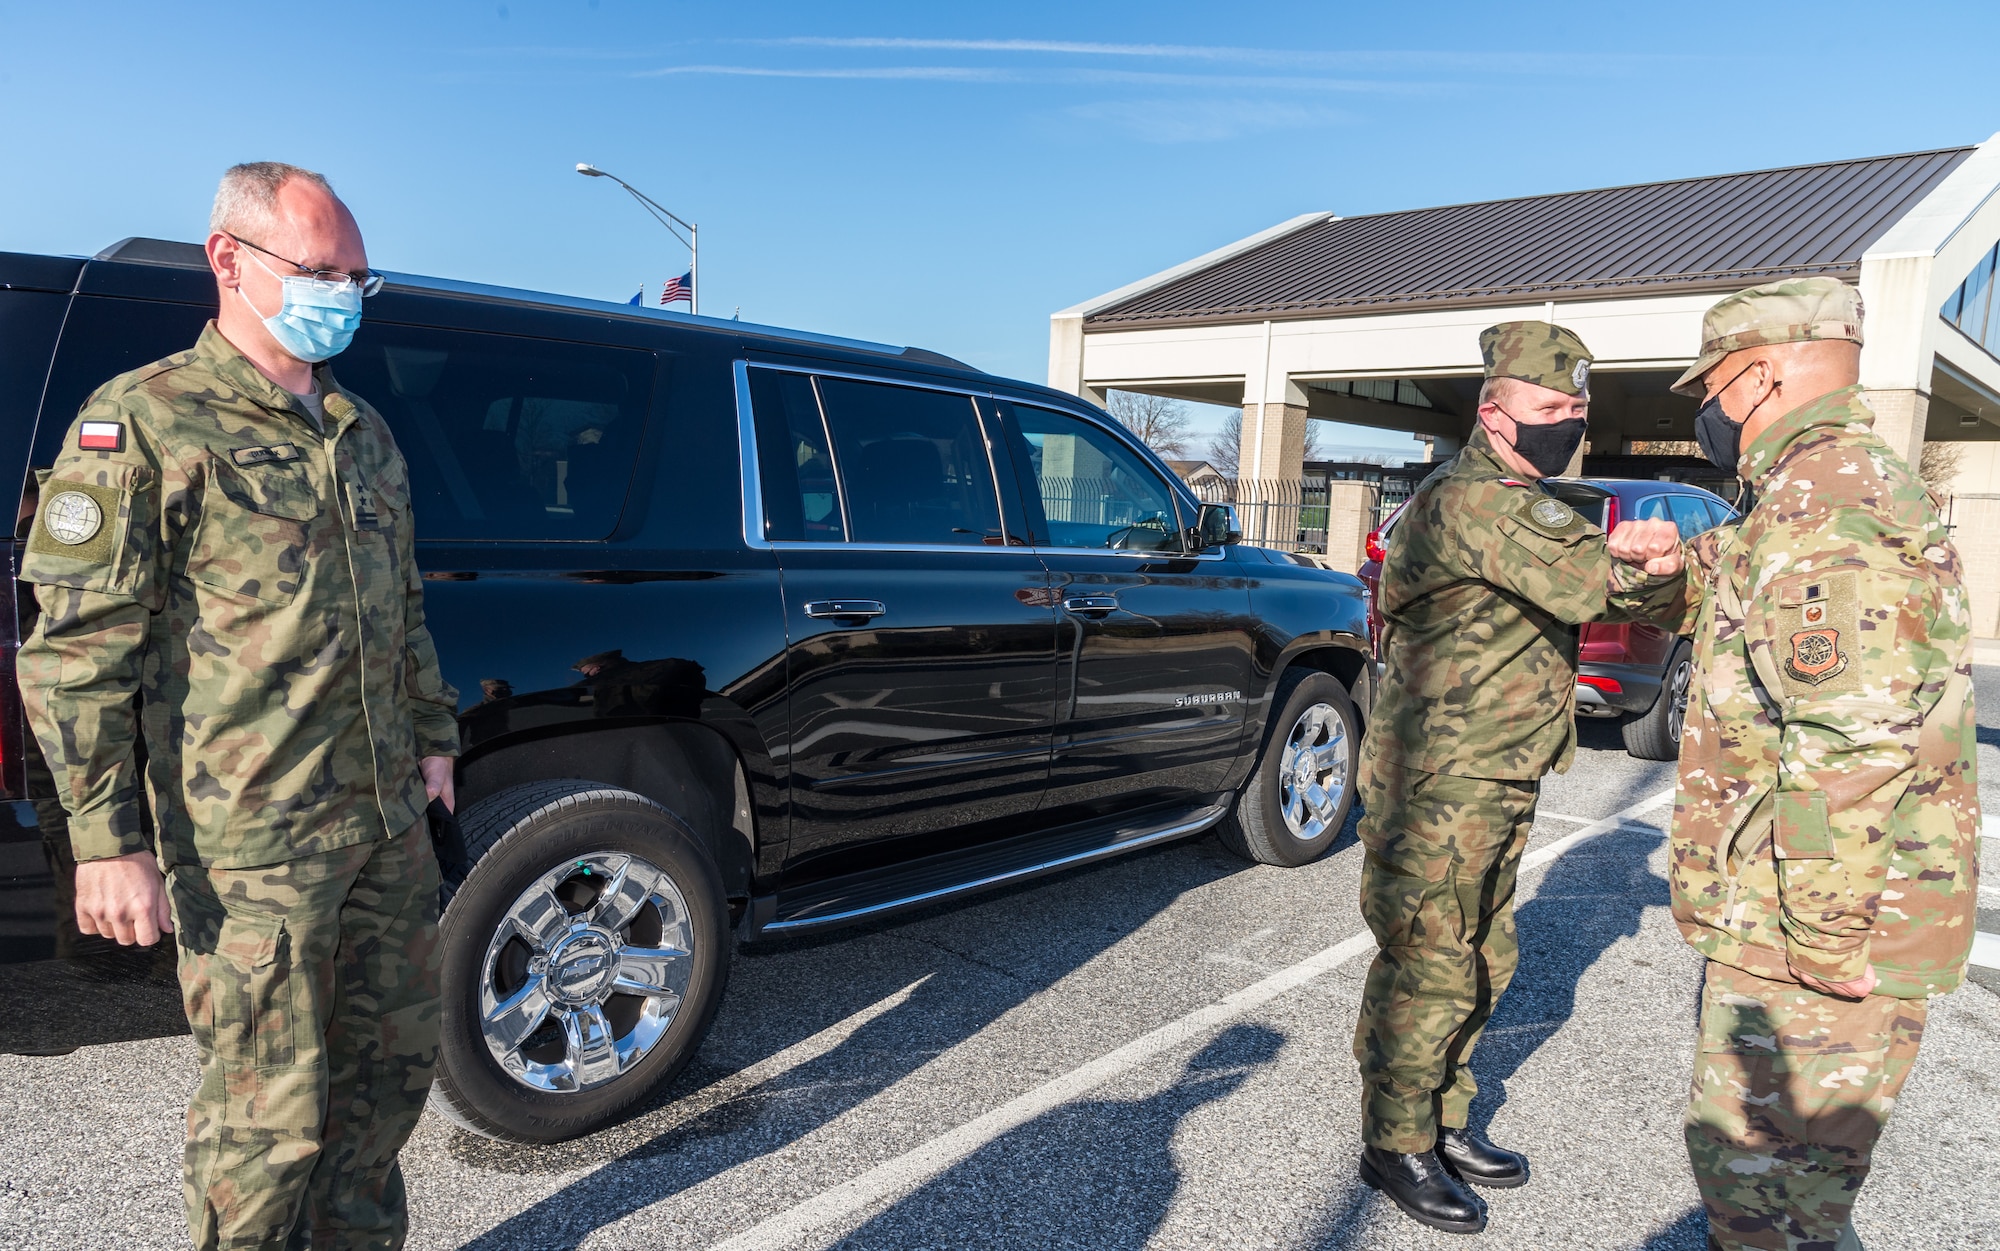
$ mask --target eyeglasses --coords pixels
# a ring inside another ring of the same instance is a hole
[[[381,291],[386,281],[384,275],[368,270],[353,272],[334,270],[316,270],[235,235],[228,235],[234,241],[292,266],[315,280],[336,288],[344,284],[352,284],[358,286],[363,297],[373,296]]]

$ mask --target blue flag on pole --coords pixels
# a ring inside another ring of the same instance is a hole
[[[627,302],[629,305],[640,306],[643,304],[644,287]]]

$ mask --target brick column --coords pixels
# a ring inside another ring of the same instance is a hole
[[[1326,550],[1327,562],[1336,571],[1356,573],[1365,559],[1365,538],[1373,527],[1380,490],[1376,484],[1345,480],[1328,482],[1328,506]]]
[[[1912,470],[1919,465],[1925,438],[1929,400],[1928,393],[1914,389],[1869,389],[1864,394],[1867,404],[1875,414],[1874,430],[1879,437],[1904,458]]]
[[[1961,571],[1968,598],[1973,632],[1978,639],[2000,637],[2000,494],[1960,494],[1952,500],[1952,538],[1961,560]]]
[[[1264,480],[1296,480],[1302,475],[1307,409],[1302,405],[1279,403],[1245,403],[1239,477]],[[1258,432],[1261,424],[1263,431],[1260,460]]]

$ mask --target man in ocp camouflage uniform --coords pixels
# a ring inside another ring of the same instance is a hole
[[[1479,336],[1485,367],[1476,426],[1464,450],[1419,485],[1391,532],[1380,581],[1385,676],[1361,756],[1362,910],[1379,947],[1367,978],[1354,1046],[1364,1085],[1362,1177],[1422,1223],[1454,1232],[1475,1233],[1486,1225],[1485,1205],[1465,1184],[1510,1188],[1529,1180],[1525,1156],[1497,1147],[1467,1125],[1476,1086],[1468,1066],[1474,1047],[1515,969],[1517,954],[1512,907],[1516,876],[1544,773],[1566,770],[1574,754],[1573,716],[1579,624],[1648,613],[1678,591],[1679,579],[1655,583],[1634,563],[1675,552],[1679,537],[1671,521],[1626,521],[1611,539],[1538,483],[1567,469],[1585,434],[1590,355],[1574,333],[1543,321],[1494,325]]]
[[[202,1067],[189,1112],[185,1178],[189,1225],[197,1247],[395,1248],[406,1234],[404,1190],[396,1159],[427,1094],[437,1045],[437,868],[423,815],[429,798],[451,802],[456,695],[443,681],[424,621],[404,464],[381,418],[317,363],[345,348],[372,280],[356,223],[319,175],[273,162],[233,167],[220,184],[207,248],[222,306],[193,349],[116,378],[89,399],[46,477],[21,576],[36,585],[43,617],[18,658],[24,700],[69,814],[79,928],[135,944],[175,932],[184,1002]],[[138,753],[142,739],[159,858],[142,830]]]
[[[1920,480],[1879,437],[1858,384],[1863,312],[1857,292],[1833,278],[1808,278],[1756,287],[1721,300],[1704,317],[1700,355],[1675,388],[1705,401],[1696,423],[1704,453],[1745,480],[1757,499],[1737,529],[1712,531],[1686,545],[1686,610],[1674,628],[1695,634],[1697,675],[1687,715],[1672,839],[1671,904],[1686,940],[1708,958],[1686,1140],[1716,1247],[1830,1251],[1859,1248],[1849,1217],[1880,1133],[1921,1044],[1928,999],[1958,986],[1976,927],[1978,814],[1968,606],[1957,554]]]

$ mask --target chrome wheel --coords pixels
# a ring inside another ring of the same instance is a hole
[[[1667,723],[1667,739],[1670,744],[1677,744],[1682,738],[1691,685],[1692,663],[1690,659],[1683,659],[1672,669],[1666,694],[1669,699]]]
[[[489,942],[482,966],[479,1009],[485,1044],[505,1072],[527,1086],[552,1093],[587,1090],[619,1077],[649,1053],[679,1013],[693,968],[692,929],[685,897],[666,873],[640,857],[615,851],[583,855],[544,874],[511,903]]]
[[[1339,815],[1340,806],[1349,784],[1349,747],[1345,720],[1332,705],[1317,702],[1304,709],[1287,733],[1280,756],[1279,807],[1291,835],[1307,842],[1323,836]]]

